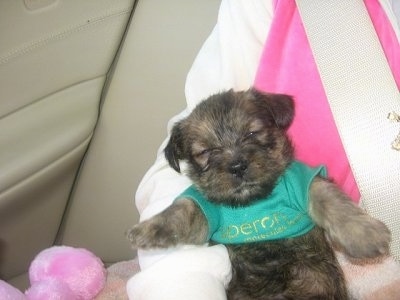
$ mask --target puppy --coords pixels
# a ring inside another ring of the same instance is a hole
[[[203,244],[208,241],[226,244],[231,259],[233,276],[227,291],[228,300],[261,299],[347,299],[345,280],[334,254],[332,244],[352,258],[372,258],[387,254],[390,240],[390,232],[382,222],[372,218],[356,205],[330,181],[325,178],[325,167],[311,168],[293,159],[294,150],[286,132],[294,117],[294,106],[292,98],[286,95],[265,94],[252,89],[243,92],[229,91],[214,95],[200,103],[187,118],[175,124],[164,153],[171,167],[180,172],[180,160],[187,161],[187,174],[193,182],[192,186],[180,195],[170,207],[154,217],[135,226],[128,234],[133,246],[139,248],[165,248],[181,244]]]

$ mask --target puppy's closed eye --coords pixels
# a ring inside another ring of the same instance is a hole
[[[261,120],[257,119],[255,119],[249,124],[248,128],[247,133],[245,133],[243,139],[242,137],[242,142],[247,143],[256,142],[263,139],[263,137],[265,134],[265,128],[264,124]]]
[[[250,132],[249,132],[245,135],[243,140],[246,141],[253,140],[251,139],[256,139],[257,137],[260,133],[260,131],[252,131]]]
[[[221,152],[221,148],[210,148],[206,147],[202,144],[196,143],[194,143],[192,147],[192,154],[194,159],[200,167],[201,167],[202,171],[206,171],[208,169],[209,165],[209,161],[211,157],[212,156]]]

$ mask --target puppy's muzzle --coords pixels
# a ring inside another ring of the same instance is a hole
[[[229,171],[232,175],[236,177],[241,178],[244,176],[247,171],[248,166],[246,162],[242,161],[236,161],[232,163],[231,164],[229,167]]]

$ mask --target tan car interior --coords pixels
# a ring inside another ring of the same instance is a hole
[[[135,257],[123,233],[139,219],[134,204],[134,194],[141,179],[154,160],[158,147],[166,136],[166,122],[185,107],[184,89],[185,77],[196,54],[214,25],[220,0],[87,0],[83,1],[63,0],[14,0],[0,2],[0,278],[22,289],[28,285],[26,274],[30,263],[38,252],[55,244],[60,244],[87,248],[109,264]]]

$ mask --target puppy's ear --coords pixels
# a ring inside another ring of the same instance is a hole
[[[252,93],[257,105],[266,115],[266,117],[270,119],[271,125],[275,125],[279,128],[285,130],[289,127],[293,120],[294,116],[294,102],[292,97],[288,95],[282,94],[263,93],[252,88],[250,91]]]
[[[182,134],[181,123],[179,122],[180,123],[176,123],[172,129],[170,138],[164,151],[165,158],[166,158],[169,164],[175,171],[180,172],[180,167],[179,160],[183,159],[183,139]]]

